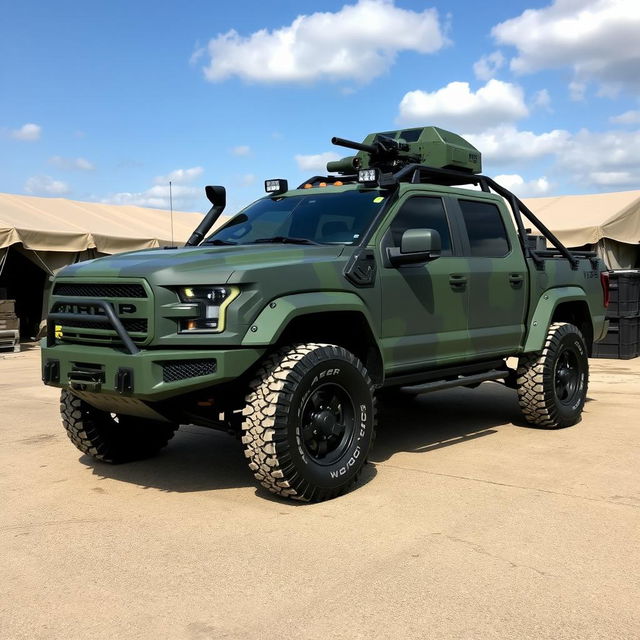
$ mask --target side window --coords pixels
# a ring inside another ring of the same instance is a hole
[[[406,201],[390,225],[391,232],[394,246],[400,246],[402,235],[407,229],[433,229],[439,232],[442,244],[442,255],[452,255],[451,246],[451,236],[442,198],[417,196],[411,198]]]
[[[495,204],[468,200],[459,200],[459,204],[466,227],[471,249],[471,256],[478,257],[504,257],[510,249],[506,231],[499,209]]]

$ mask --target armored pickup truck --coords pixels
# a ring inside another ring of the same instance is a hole
[[[121,463],[150,456],[165,446],[181,423],[223,429],[240,437],[251,470],[259,483],[277,495],[303,501],[322,501],[342,494],[356,482],[373,443],[376,426],[376,397],[393,389],[412,395],[458,386],[473,387],[490,380],[515,389],[526,421],[540,428],[564,428],[579,422],[586,398],[590,347],[607,333],[608,272],[594,253],[569,251],[515,195],[481,173],[481,153],[461,137],[433,126],[371,134],[362,143],[336,138],[332,141],[357,153],[329,164],[326,176],[313,176],[292,190],[285,179],[265,180],[266,196],[221,221],[226,198],[224,187],[206,187],[211,209],[183,248],[167,247],[108,256],[62,268],[55,278],[49,303],[47,335],[42,344],[42,373],[45,384],[61,388],[61,422],[78,450],[105,463]],[[507,366],[508,358],[517,358],[517,369]]]

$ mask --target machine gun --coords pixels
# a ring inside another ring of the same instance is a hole
[[[361,169],[375,168],[384,173],[394,173],[411,164],[419,164],[439,168],[454,169],[458,171],[474,174],[481,172],[481,153],[462,137],[437,127],[423,127],[380,133],[370,134],[360,143],[336,137],[331,140],[333,144],[359,151],[356,155],[327,163],[327,171],[345,175],[354,173]]]

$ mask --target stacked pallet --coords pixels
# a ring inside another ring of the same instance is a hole
[[[640,355],[640,270],[620,270],[610,272],[610,302],[606,313],[610,323],[609,330],[604,340],[593,345],[593,357],[617,359],[631,359]]]
[[[19,326],[20,322],[15,313],[15,300],[0,300],[0,349],[11,349],[16,352],[20,351],[19,330]]]

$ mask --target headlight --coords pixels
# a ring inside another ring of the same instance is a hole
[[[239,289],[235,287],[215,286],[191,286],[178,289],[178,295],[183,303],[199,303],[200,313],[198,318],[181,319],[180,324],[180,332],[223,332],[225,325],[226,308],[239,294]]]

